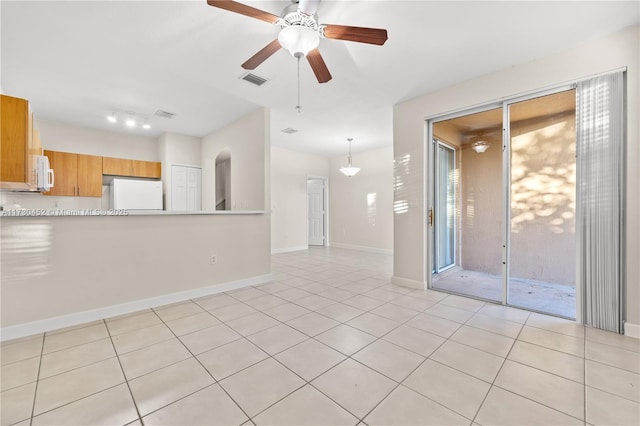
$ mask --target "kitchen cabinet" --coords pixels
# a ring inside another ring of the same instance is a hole
[[[155,162],[136,160],[132,160],[133,176],[137,177],[152,178],[161,178],[161,162]]]
[[[0,134],[0,187],[12,189],[36,190],[35,164],[35,156],[43,154],[38,133],[34,128],[33,116],[27,100],[4,95],[0,95],[0,121],[1,125]]]
[[[105,175],[124,176],[129,177],[154,178],[160,179],[161,175],[161,163],[157,162],[107,157],[103,157],[103,164],[102,173]]]
[[[45,195],[96,197],[102,197],[102,157],[96,156],[44,150],[44,154],[49,158],[50,166],[54,171],[55,177],[55,185],[49,192],[45,192]]]

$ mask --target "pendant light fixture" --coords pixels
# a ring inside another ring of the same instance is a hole
[[[484,140],[480,140],[472,144],[471,147],[475,152],[479,153],[483,153],[489,148],[490,144]]]
[[[349,145],[348,164],[346,167],[342,167],[341,166],[340,171],[348,177],[351,177],[357,174],[360,170],[360,168],[352,166],[352,162],[351,147],[352,138],[348,138]]]

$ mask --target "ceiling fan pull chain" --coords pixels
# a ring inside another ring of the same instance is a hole
[[[297,71],[298,87],[298,91],[297,104],[296,108],[298,115],[301,115],[300,94],[300,59],[302,55],[296,55],[297,57]]]

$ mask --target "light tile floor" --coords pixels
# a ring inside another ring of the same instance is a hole
[[[414,290],[390,285],[391,257],[338,249],[313,248],[308,251],[272,256],[274,281],[267,284],[2,343],[1,425],[169,425],[275,425],[512,424],[558,425],[563,424],[640,425],[640,340],[585,327],[574,322],[433,291]]]

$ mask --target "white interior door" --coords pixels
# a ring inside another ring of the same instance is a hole
[[[324,182],[322,179],[309,179],[308,184],[308,212],[309,216],[308,223],[308,244],[323,246],[325,241],[325,214],[324,195],[325,191]]]
[[[193,167],[188,167],[187,174],[187,211],[199,211],[202,209],[201,192],[202,194],[201,185],[201,169]]]
[[[187,168],[182,166],[171,166],[171,211],[187,211]]]
[[[200,211],[202,208],[202,186],[201,169],[197,167],[182,166],[176,165],[171,165],[171,210],[176,211]]]

